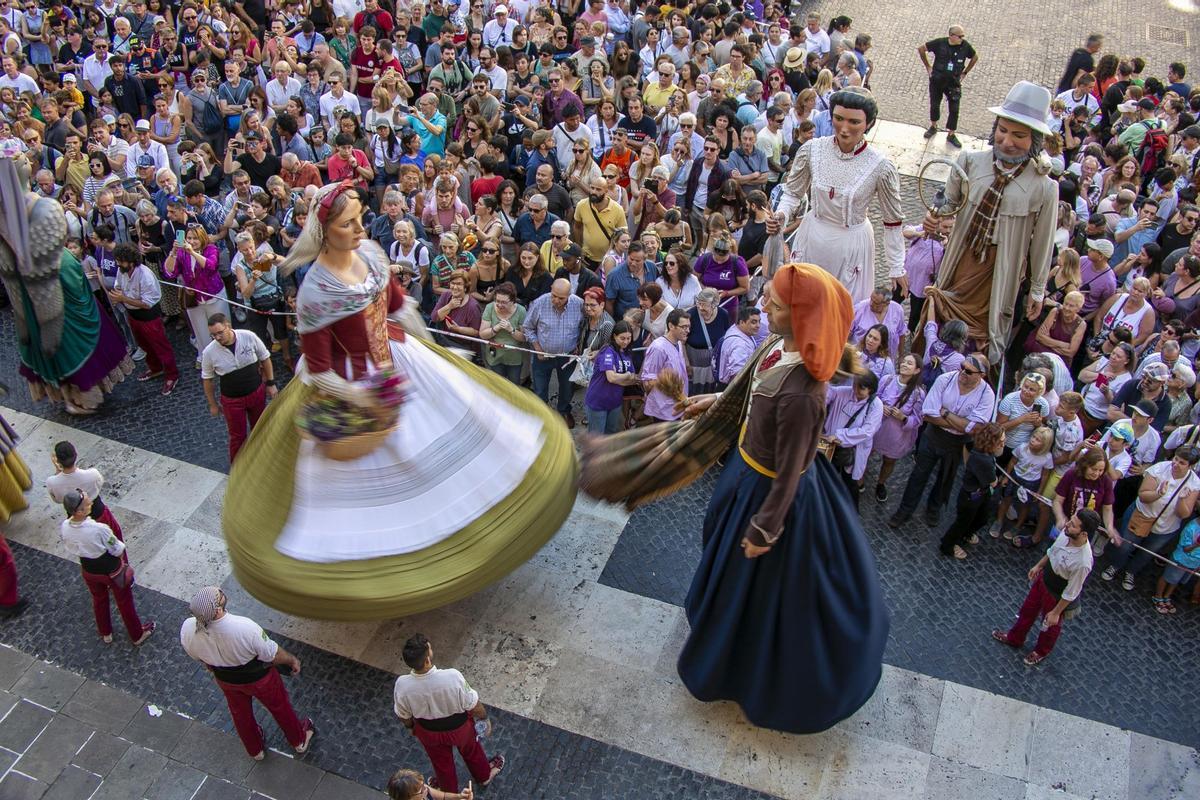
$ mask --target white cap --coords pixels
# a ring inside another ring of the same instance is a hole
[[[77,82],[77,78],[74,73],[69,72],[63,75],[62,81],[64,84],[69,83],[73,84]]]
[[[149,120],[142,119],[137,121],[134,127],[136,131],[149,131],[151,128]]]
[[[494,14],[507,14],[508,10],[506,6],[502,5],[498,5],[494,10]]]

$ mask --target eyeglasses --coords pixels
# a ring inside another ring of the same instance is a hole
[[[579,148],[573,148],[573,152],[578,154],[585,153],[587,149]]]
[[[499,254],[500,251],[497,249],[492,249],[486,248],[481,250],[481,254]]]
[[[715,152],[719,150],[719,147],[707,145],[702,149],[707,152]]]
[[[567,238],[566,235],[562,234],[552,234],[552,238],[557,239],[562,239]]]
[[[982,376],[984,372],[977,370],[970,369],[968,368],[964,367],[959,370],[964,374],[970,376]]]

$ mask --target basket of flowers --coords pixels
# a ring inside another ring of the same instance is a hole
[[[303,435],[314,442],[319,453],[330,460],[347,461],[365,456],[379,447],[398,424],[399,412],[407,393],[407,379],[396,370],[385,370],[372,374],[359,383],[371,394],[374,401],[370,406],[361,406],[343,399],[319,392],[306,402],[299,415],[297,423]]]

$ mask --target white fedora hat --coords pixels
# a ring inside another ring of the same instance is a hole
[[[1051,101],[1051,94],[1046,88],[1027,81],[1020,81],[1011,88],[1001,106],[988,108],[990,112],[998,116],[1027,126],[1043,134],[1051,133],[1045,121],[1049,113]]]

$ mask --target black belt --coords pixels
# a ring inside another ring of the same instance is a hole
[[[110,575],[115,572],[121,567],[121,559],[107,552],[96,558],[80,557],[80,563],[83,571],[92,574]]]
[[[441,718],[433,719],[419,719],[414,720],[424,729],[435,732],[445,732],[452,731],[457,729],[467,722],[468,716],[467,711]]]
[[[1047,589],[1055,596],[1061,598],[1063,593],[1067,587],[1069,581],[1055,573],[1051,565],[1047,565],[1047,568],[1043,569],[1042,574],[1042,579]]]
[[[228,667],[222,667],[210,666],[211,671],[217,679],[223,682],[233,684],[247,684],[255,682],[267,675],[272,665],[258,659],[254,659],[249,662],[240,666]]]

